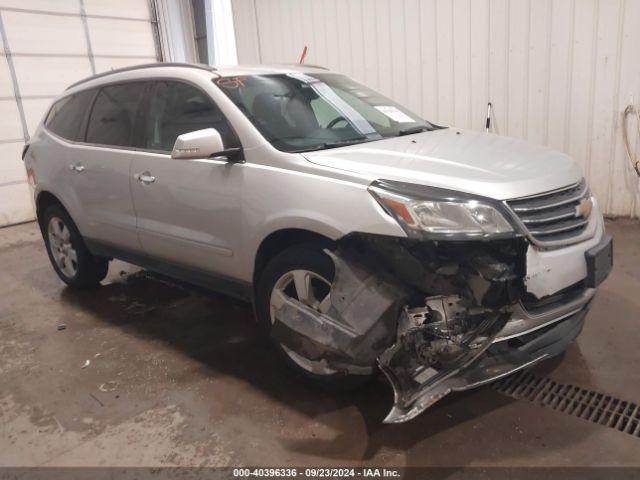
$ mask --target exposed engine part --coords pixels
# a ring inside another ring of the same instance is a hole
[[[525,292],[524,279],[526,272],[526,253],[529,245],[521,238],[494,241],[428,242],[372,235],[355,234],[343,240],[343,249],[358,252],[367,259],[365,265],[376,265],[379,270],[385,270],[406,285],[414,288],[420,300],[425,296],[444,295],[460,295],[472,304],[496,309],[514,303]]]
[[[420,307],[411,309],[405,307],[398,321],[398,335],[399,337],[413,328],[418,328],[428,324],[432,330],[435,336],[442,338],[450,338],[451,334],[459,333],[463,329],[467,329],[461,320],[469,315],[469,308],[465,306],[462,298],[456,294],[449,296],[439,296],[429,297],[425,299],[425,307]]]
[[[379,365],[394,389],[394,405],[384,422],[391,423],[406,421],[416,416],[439,398],[429,394],[438,383],[455,374],[472,362],[486,350],[510,317],[510,313],[476,308],[475,311],[464,308],[462,300],[459,296],[436,296],[425,299],[425,307],[404,310],[398,323],[397,342],[380,356]]]

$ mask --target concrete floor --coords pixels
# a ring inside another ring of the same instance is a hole
[[[266,342],[255,333],[250,307],[218,295],[209,295],[168,283],[122,263],[112,262],[107,282],[95,291],[78,292],[65,288],[51,269],[35,223],[0,230],[0,466],[54,465],[58,466],[253,465],[340,465],[537,466],[640,465],[640,439],[549,409],[503,396],[489,387],[448,397],[410,423],[390,426],[380,423],[391,404],[391,391],[382,380],[349,395],[317,391],[298,382],[273,356]],[[536,368],[542,375],[637,402],[640,398],[640,351],[638,344],[640,301],[640,224],[617,220],[606,227],[615,237],[615,270],[594,302],[583,333],[564,356]],[[66,324],[66,330],[57,331],[58,324]]]

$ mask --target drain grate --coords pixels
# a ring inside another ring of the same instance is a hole
[[[523,371],[494,383],[493,387],[499,392],[516,399],[528,400],[533,403],[546,407],[601,425],[635,436],[640,438],[640,410],[638,404],[622,400],[609,395],[585,389],[577,386],[558,383],[548,378],[535,376],[532,372]]]

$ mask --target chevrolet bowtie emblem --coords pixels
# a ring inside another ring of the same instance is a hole
[[[588,218],[591,213],[593,205],[591,198],[583,198],[580,202],[576,207],[575,212],[575,216],[578,217]]]

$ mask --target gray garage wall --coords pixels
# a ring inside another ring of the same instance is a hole
[[[621,131],[621,114],[628,102],[635,101],[640,108],[640,0],[234,0],[233,8],[238,58],[241,63],[297,62],[304,45],[308,45],[307,63],[323,65],[350,75],[403,103],[434,122],[474,129],[484,128],[487,101],[494,104],[494,132],[528,139],[569,153],[581,164],[600,203],[608,214],[638,216],[640,212],[639,182],[625,155]],[[640,156],[640,142],[633,124],[632,144]]]
[[[52,99],[73,82],[98,72],[134,64],[154,62],[157,58],[150,7],[148,0],[0,0],[0,47],[2,54],[0,61],[0,226],[33,219],[34,214],[23,162],[20,157],[24,142],[33,132]]]

